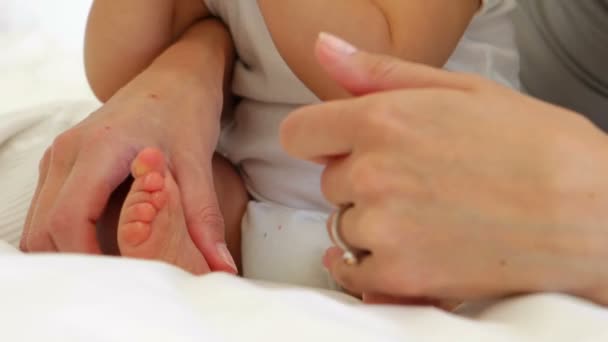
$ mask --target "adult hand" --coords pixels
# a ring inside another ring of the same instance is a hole
[[[97,254],[101,252],[96,236],[96,223],[100,218],[111,194],[129,175],[130,165],[138,151],[146,147],[157,147],[165,152],[174,175],[178,181],[183,198],[190,235],[203,254],[211,269],[235,272],[216,249],[224,243],[223,222],[214,191],[211,168],[211,160],[219,131],[218,116],[221,109],[221,95],[216,92],[206,92],[193,86],[185,79],[175,80],[173,75],[165,80],[166,75],[154,74],[136,79],[116,95],[106,104],[75,127],[60,135],[46,152],[40,164],[40,178],[28,216],[20,248],[29,252],[72,252]],[[150,89],[150,85],[159,85],[154,89]]]
[[[608,305],[608,271],[605,266],[608,255],[608,178],[608,139],[603,133],[580,115],[533,99],[475,76],[448,72],[359,51],[343,42],[326,37],[319,40],[317,58],[334,79],[358,98],[326,103],[296,110],[282,125],[282,141],[287,151],[294,156],[327,164],[321,183],[325,196],[334,204],[355,204],[342,217],[341,237],[349,246],[370,252],[357,266],[346,265],[341,259],[342,251],[334,248],[327,252],[324,262],[338,282],[350,291],[390,297],[425,297],[443,299],[473,299],[537,291],[558,291],[583,296]]]

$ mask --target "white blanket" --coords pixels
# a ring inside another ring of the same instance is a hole
[[[16,254],[5,247],[6,255],[0,258],[0,341],[223,341],[517,341],[608,341],[608,312],[585,302],[558,295],[541,295],[510,299],[496,304],[488,304],[471,311],[467,317],[451,315],[432,308],[369,306],[359,304],[339,294],[255,283],[219,274],[202,277],[195,277],[163,264],[122,259],[69,256],[24,256]]]

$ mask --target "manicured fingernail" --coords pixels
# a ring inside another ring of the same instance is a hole
[[[226,244],[220,242],[217,246],[218,252],[223,261],[231,267],[235,273],[238,273],[238,269],[235,262],[228,249]]]
[[[348,56],[352,55],[357,52],[357,48],[351,44],[344,40],[334,35],[322,31],[319,35],[319,41],[334,52],[341,55]]]

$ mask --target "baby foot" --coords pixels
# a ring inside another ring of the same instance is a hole
[[[177,184],[167,168],[163,154],[157,149],[148,148],[140,152],[132,164],[132,174],[135,179],[125,201],[120,215],[117,235],[119,248],[122,256],[146,259],[161,260],[182,268],[194,274],[199,275],[210,271],[209,267],[202,254],[191,239],[187,227]]]

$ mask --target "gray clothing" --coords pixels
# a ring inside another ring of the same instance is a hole
[[[517,36],[521,54],[521,79],[524,88],[532,95],[577,111],[584,114],[605,130],[608,130],[608,0],[519,0],[520,8],[515,17]]]

